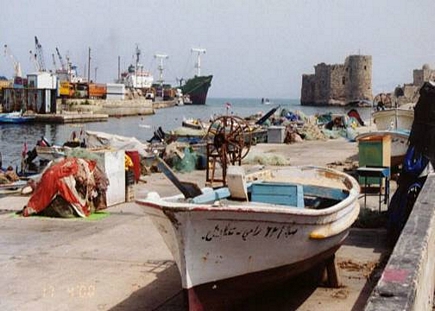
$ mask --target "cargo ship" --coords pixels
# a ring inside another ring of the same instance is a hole
[[[189,105],[205,105],[207,97],[208,90],[211,85],[211,83],[213,76],[211,75],[205,76],[201,76],[200,67],[201,69],[200,55],[206,51],[205,49],[192,48],[192,52],[197,52],[197,62],[195,66],[197,72],[193,78],[187,80],[180,88],[184,97],[184,104]]]

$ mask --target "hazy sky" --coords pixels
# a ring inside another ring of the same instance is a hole
[[[29,50],[35,51],[34,35],[43,47],[46,68],[53,69],[52,55],[57,47],[65,60],[67,54],[82,75],[87,76],[88,49],[91,48],[91,79],[97,78],[97,82],[112,82],[118,76],[118,55],[121,59],[121,68],[125,69],[133,60],[136,44],[141,50],[141,63],[157,76],[157,63],[153,55],[160,52],[170,56],[165,64],[164,78],[174,84],[176,79],[193,75],[194,58],[190,51],[191,47],[202,47],[208,51],[202,57],[202,74],[213,74],[214,78],[209,93],[209,97],[240,97],[299,98],[303,73],[314,73],[314,65],[324,62],[328,64],[341,64],[349,54],[373,55],[373,93],[392,91],[396,85],[412,82],[412,71],[426,63],[435,68],[435,38],[433,31],[435,16],[435,0],[421,0],[414,2],[407,0],[213,0],[125,0],[121,1],[73,0],[14,0],[2,5],[0,23],[0,43],[9,47],[13,55],[21,64],[24,73],[34,72],[35,68],[30,58]],[[2,55],[0,59],[0,74],[11,78],[13,71],[11,59]]]

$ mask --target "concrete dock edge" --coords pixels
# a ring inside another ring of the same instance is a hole
[[[435,174],[430,174],[427,179],[419,195],[407,222],[400,236],[378,283],[372,293],[365,308],[365,311],[404,310],[416,310],[420,311],[429,310],[433,310],[435,251],[435,203],[433,194],[435,190]]]

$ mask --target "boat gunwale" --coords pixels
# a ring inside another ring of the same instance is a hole
[[[397,115],[409,117],[414,117],[414,109],[409,109],[395,108],[391,108],[393,109],[388,109],[376,111],[372,112],[372,115],[373,119],[386,117],[389,116],[393,116],[397,114]]]
[[[173,201],[177,199],[185,199],[182,194],[161,198],[157,192],[150,192],[146,198],[140,199],[135,199],[136,203],[142,206],[146,206],[164,211],[178,212],[230,212],[253,213],[291,215],[309,216],[318,217],[333,214],[351,205],[357,204],[360,191],[360,187],[356,179],[349,175],[334,169],[312,166],[303,166],[301,167],[292,167],[298,169],[313,169],[323,171],[328,173],[332,173],[341,178],[344,185],[349,184],[351,187],[347,187],[348,195],[346,198],[327,208],[319,209],[299,208],[294,206],[263,203],[251,202],[243,202],[237,201],[237,204],[230,204],[231,201],[227,201],[229,204],[217,206],[213,203],[203,204],[204,203],[179,202]]]
[[[389,135],[408,139],[410,134],[410,130],[398,129],[394,129],[392,130],[380,130],[363,133],[360,134],[355,137],[356,142],[357,141],[371,137]]]

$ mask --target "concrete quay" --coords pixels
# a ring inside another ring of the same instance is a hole
[[[434,199],[435,187],[435,174],[430,174],[427,179],[421,191],[405,226],[398,240],[378,283],[369,299],[367,306],[364,310],[369,311],[408,310],[428,311],[433,309],[434,298],[435,274],[435,203]]]
[[[116,117],[125,116],[146,115],[150,115],[154,114],[154,109],[153,102],[150,100],[142,98],[133,98],[135,99],[117,100],[105,100],[97,99],[99,100],[87,99],[76,99],[60,100],[57,101],[57,111],[61,111],[61,114],[68,113],[98,114]]]
[[[35,122],[48,124],[51,123],[58,124],[75,123],[98,122],[104,122],[108,121],[109,116],[106,114],[82,113],[69,113],[65,112],[61,114],[37,114],[35,118]]]
[[[137,99],[132,100],[69,100],[62,104],[60,100],[58,103],[58,110],[61,113],[51,114],[37,114],[34,121],[39,123],[54,124],[79,123],[96,122],[107,122],[109,117],[118,117],[144,115],[151,115],[155,113],[153,110],[174,107],[176,104],[176,100],[151,102],[151,100]]]
[[[58,100],[57,105],[59,111],[70,113],[100,114],[117,117],[122,116],[147,115],[151,115],[155,113],[154,110],[159,109],[174,107],[176,106],[178,101],[176,99],[172,100],[166,100],[154,101],[142,98],[132,98],[134,99],[116,100],[109,100],[75,99],[69,99],[64,101]]]
[[[0,199],[0,272],[2,276],[0,283],[2,289],[0,310],[161,310],[186,310],[181,287],[180,276],[171,255],[150,220],[135,203],[129,202],[109,207],[107,216],[98,220],[80,219],[57,219],[38,217],[24,218],[14,214],[26,204],[28,196],[7,196]],[[239,310],[332,310],[346,311],[364,310],[368,302],[375,303],[375,292],[371,293],[383,271],[383,267],[391,253],[384,227],[370,228],[352,228],[349,237],[335,255],[342,286],[338,288],[328,288],[305,280],[297,279],[279,288],[254,297],[241,306]],[[358,144],[339,139],[326,141],[308,141],[291,145],[279,144],[259,144],[250,151],[255,153],[281,155],[293,165],[332,165],[340,170],[344,164],[357,160]],[[163,195],[171,195],[179,192],[160,172],[142,177],[143,181],[135,185],[135,197],[140,197],[151,191],[157,191]],[[180,180],[195,181],[200,187],[205,185],[205,171],[196,171],[179,175]],[[426,239],[414,228],[414,239],[406,245],[418,255],[426,254],[416,245]],[[425,296],[431,290],[427,284],[433,284],[433,275],[420,270],[418,277],[416,286],[426,284]],[[367,209],[378,211],[378,196],[368,196]],[[431,266],[431,260],[421,260],[419,267]],[[383,309],[372,308],[367,310],[397,310],[393,307],[388,309],[388,298]],[[422,202],[431,201],[427,195],[421,195]],[[421,217],[428,218],[428,213],[420,216],[414,225],[421,222]],[[394,261],[395,268],[400,270],[401,266]],[[395,256],[397,245],[389,260]],[[402,234],[401,239],[406,239],[408,235]],[[413,264],[405,259],[403,264]],[[359,203],[365,204],[362,196]],[[382,205],[383,212],[388,207]],[[385,293],[378,296],[386,298]],[[400,292],[399,299],[405,295]],[[434,183],[427,183],[427,188]]]

